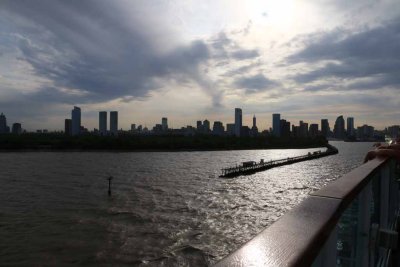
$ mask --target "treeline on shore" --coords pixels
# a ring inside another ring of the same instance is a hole
[[[246,137],[222,136],[205,135],[187,136],[170,135],[160,136],[150,135],[146,136],[134,135],[124,135],[116,137],[108,136],[87,135],[79,136],[66,136],[62,134],[34,134],[27,133],[20,135],[14,135],[8,134],[0,135],[0,150],[4,151],[17,150],[88,150],[142,151],[206,150],[231,150],[254,149],[287,148],[302,148],[321,147],[326,146],[327,141],[323,136],[305,138],[283,137],[279,138],[272,136]]]

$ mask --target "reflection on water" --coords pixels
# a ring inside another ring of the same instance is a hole
[[[221,168],[250,160],[270,160],[306,154],[319,149],[289,150],[258,150],[205,152],[81,153],[8,153],[0,154],[2,192],[0,198],[0,239],[7,242],[0,242],[0,261],[4,264],[29,265],[33,264],[66,265],[148,265],[152,266],[189,265],[206,265],[216,261],[235,249],[276,220],[305,197],[308,193],[321,187],[361,164],[364,155],[371,147],[371,143],[354,143],[332,142],[339,150],[339,154],[311,161],[298,163],[232,179],[218,179]],[[112,198],[107,196],[108,184],[107,175],[113,175]]]

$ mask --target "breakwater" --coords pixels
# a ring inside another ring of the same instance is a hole
[[[246,175],[261,171],[267,170],[272,168],[304,161],[311,160],[328,156],[333,155],[338,153],[338,149],[332,145],[326,144],[327,150],[325,151],[318,151],[304,155],[295,157],[290,157],[282,159],[276,160],[267,161],[261,160],[258,163],[254,161],[243,162],[242,165],[221,169],[222,173],[219,177],[226,178],[231,178],[236,177],[242,175]]]

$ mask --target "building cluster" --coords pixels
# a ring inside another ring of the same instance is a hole
[[[12,126],[11,131],[10,128],[7,124],[7,120],[5,115],[2,112],[0,115],[0,134],[4,134],[9,133],[16,134],[18,135],[22,133],[22,127],[21,123],[13,123]]]
[[[118,111],[99,111],[99,118],[98,129],[94,129],[92,133],[103,136],[116,136],[120,134],[151,135],[183,135],[187,136],[198,135],[234,136],[241,137],[252,137],[262,135],[269,135],[279,137],[310,137],[323,136],[327,138],[332,138],[340,140],[370,140],[383,139],[385,136],[393,138],[400,137],[400,125],[395,125],[391,126],[382,131],[376,131],[373,126],[365,124],[356,128],[353,117],[348,117],[346,120],[342,115],[336,118],[332,131],[328,119],[321,119],[321,124],[310,123],[300,120],[298,125],[291,124],[288,120],[281,118],[281,114],[278,113],[272,114],[272,128],[259,132],[257,125],[257,120],[254,114],[251,127],[243,125],[243,113],[241,108],[234,108],[234,121],[225,125],[220,121],[214,121],[212,125],[209,120],[198,120],[195,126],[188,125],[179,129],[173,129],[168,126],[168,118],[163,117],[160,124],[156,124],[151,130],[141,125],[131,124],[130,131],[124,131],[118,128]],[[71,112],[71,118],[65,119],[64,132],[66,135],[75,136],[89,133],[88,129],[83,126],[81,122],[81,109],[75,106]],[[0,119],[0,134],[8,133],[21,134],[23,131],[20,123],[13,123],[12,127],[7,126],[7,121],[5,115],[1,112]],[[48,131],[44,129],[35,131],[38,133],[47,133]]]
[[[104,136],[109,135],[118,136],[118,111],[110,111],[110,120],[109,129],[107,126],[107,111],[99,111],[99,129],[95,129],[94,133]],[[65,119],[64,130],[65,134],[68,135],[75,136],[83,134],[88,132],[87,128],[81,125],[81,109],[75,106],[71,112],[71,119]]]

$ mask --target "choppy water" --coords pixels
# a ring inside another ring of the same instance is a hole
[[[248,160],[276,159],[305,154],[316,149],[294,150],[262,150],[199,152],[86,153],[76,152],[52,152],[0,153],[0,265],[29,266],[83,265],[88,266],[130,266],[134,265],[153,266],[200,266],[212,264],[235,249],[272,223],[304,198],[310,192],[319,188],[361,164],[365,154],[371,147],[371,143],[354,143],[332,142],[340,151],[338,155],[281,167],[247,176],[230,179],[218,178],[221,168]],[[109,175],[114,176],[111,198],[107,196],[108,182],[105,178]]]

